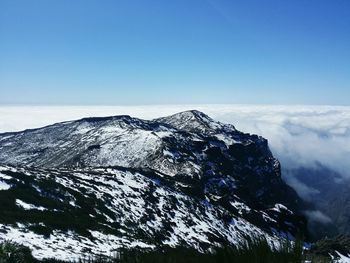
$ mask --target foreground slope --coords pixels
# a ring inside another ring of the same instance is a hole
[[[1,239],[12,237],[31,246],[38,257],[52,256],[63,258],[90,248],[93,253],[108,253],[121,246],[128,247],[143,246],[151,248],[164,245],[193,247],[200,250],[222,245],[237,245],[248,237],[265,236],[272,242],[282,235],[292,236],[299,232],[306,233],[305,220],[298,214],[302,204],[295,192],[281,180],[279,162],[273,157],[264,138],[239,132],[233,126],[216,122],[206,115],[197,111],[189,111],[150,121],[123,116],[84,119],[56,124],[42,128],[14,133],[0,134],[0,161],[3,165],[0,172],[0,209]]]
[[[222,244],[236,244],[248,237],[259,236],[266,236],[270,241],[276,240],[257,227],[220,206],[212,205],[205,200],[200,201],[177,190],[171,181],[163,180],[155,174],[149,173],[143,174],[139,172],[124,169],[104,168],[83,170],[46,170],[22,168],[0,167],[3,186],[8,185],[7,189],[0,191],[1,201],[1,237],[12,239],[30,246],[34,251],[35,255],[41,257],[49,256],[68,257],[81,253],[90,249],[92,253],[108,253],[120,247],[147,247],[151,248],[162,245],[179,245],[192,247],[201,250]],[[243,202],[234,205],[247,209]],[[268,218],[268,213],[262,212]]]

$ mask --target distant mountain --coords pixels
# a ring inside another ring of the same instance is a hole
[[[189,246],[203,251],[211,247],[226,245],[238,245],[248,238],[265,237],[271,242],[278,242],[281,236],[291,237],[298,232],[306,234],[306,221],[300,214],[303,203],[296,193],[281,178],[280,163],[271,155],[266,138],[237,131],[234,126],[217,122],[203,113],[196,111],[187,111],[170,116],[149,121],[123,116],[84,119],[60,123],[41,128],[12,133],[0,134],[0,221],[0,239],[13,238],[31,247],[37,257],[44,258],[50,255],[63,259],[88,251],[106,254],[119,247]]]
[[[315,164],[312,168],[308,167],[301,167],[294,169],[286,169],[283,171],[286,175],[287,182],[292,186],[296,184],[298,185],[302,184],[311,190],[305,190],[301,187],[296,186],[295,189],[299,189],[301,196],[313,204],[315,208],[322,212],[324,216],[328,218],[325,223],[323,218],[310,220],[309,224],[311,225],[310,229],[314,232],[314,236],[321,238],[327,236],[333,236],[337,234],[345,234],[350,235],[350,181],[346,177],[341,175],[337,172],[320,164]]]

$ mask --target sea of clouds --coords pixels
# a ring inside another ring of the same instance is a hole
[[[301,167],[312,168],[320,164],[340,174],[345,178],[350,178],[350,107],[334,106],[279,106],[257,105],[154,105],[150,106],[0,106],[0,132],[7,132],[39,127],[57,122],[78,119],[83,117],[100,116],[125,115],[146,119],[150,119],[168,115],[185,110],[196,109],[202,111],[218,121],[234,124],[237,129],[245,132],[258,134],[268,139],[270,147],[273,153],[281,162],[283,168],[291,169]],[[298,181],[294,177],[285,175],[285,179],[305,198],[314,190]]]

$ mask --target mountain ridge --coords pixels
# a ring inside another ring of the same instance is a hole
[[[3,166],[0,176],[0,182],[4,186],[0,193],[0,197],[10,200],[4,210],[14,221],[8,222],[5,216],[0,218],[0,224],[8,228],[10,232],[17,231],[21,233],[27,229],[40,236],[44,233],[50,238],[73,234],[90,241],[92,230],[101,234],[99,241],[104,240],[102,231],[111,231],[117,240],[123,240],[130,245],[133,241],[155,246],[168,244],[176,246],[183,244],[200,249],[237,243],[242,239],[263,236],[276,243],[282,236],[292,238],[298,231],[307,234],[305,218],[299,214],[303,203],[294,191],[282,181],[279,161],[273,157],[266,139],[237,131],[233,125],[219,123],[199,111],[188,111],[148,121],[127,116],[95,117],[59,123],[38,129],[19,132],[12,135],[0,134],[0,162]],[[34,220],[44,213],[36,208],[44,209],[49,202],[57,211],[47,212],[59,218],[78,213],[86,225],[60,228],[60,222],[53,218],[45,220],[40,224]],[[81,201],[80,208],[69,206],[73,199],[73,195]],[[165,207],[172,207],[173,211],[157,205],[163,198]],[[190,235],[184,230],[192,227],[197,230]],[[81,213],[82,207],[91,214],[92,218]],[[34,199],[29,194],[21,197],[21,188],[26,193],[33,193]],[[176,238],[177,242],[167,243],[170,237]],[[204,229],[200,226],[206,221],[209,225]],[[144,210],[137,204],[148,204]],[[240,227],[234,224],[230,226],[230,222],[240,222]],[[46,242],[48,250],[53,245]],[[254,230],[247,232],[246,226]],[[56,192],[60,198],[51,195]],[[96,208],[105,212],[97,213]],[[134,227],[128,229],[128,223]],[[41,258],[46,253],[40,252]],[[167,222],[173,222],[170,227]]]

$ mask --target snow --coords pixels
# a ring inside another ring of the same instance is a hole
[[[174,159],[175,159],[175,154],[167,150],[163,150],[163,154],[164,156],[168,156]]]
[[[11,178],[13,177],[4,174],[0,172],[0,178],[7,180],[13,179]]]
[[[242,214],[244,210],[244,212],[248,212],[252,209],[250,208],[245,204],[241,202],[235,201],[231,201],[230,204],[237,209],[240,214]]]
[[[285,206],[281,204],[275,204],[275,206],[269,210],[272,210],[278,212],[284,211],[283,210],[288,212],[289,213],[294,213],[291,211]]]
[[[6,225],[0,224],[0,228],[7,232],[6,236],[0,235],[0,241],[9,240],[14,240],[31,248],[33,252],[33,256],[39,259],[49,258],[53,257],[60,260],[80,261],[78,260],[88,253],[84,252],[84,251],[92,249],[88,256],[94,255],[110,255],[124,244],[130,247],[141,247],[154,248],[154,246],[145,243],[141,241],[130,242],[129,240],[111,235],[103,234],[97,231],[89,231],[95,239],[94,242],[87,238],[78,235],[72,231],[65,232],[55,231],[49,238],[45,238],[26,229],[24,224],[20,228],[16,228]]]
[[[7,190],[11,188],[11,185],[10,185],[5,182],[1,180],[0,181],[0,191],[3,190]]]
[[[103,213],[106,221],[101,223],[106,225],[118,222],[121,227],[121,236],[117,236],[90,230],[91,235],[96,239],[93,241],[72,231],[64,232],[55,229],[49,239],[28,230],[28,223],[19,224],[16,226],[0,225],[1,229],[6,229],[6,234],[0,232],[0,240],[11,239],[30,247],[33,251],[35,257],[40,258],[54,257],[63,260],[79,259],[84,253],[84,249],[91,248],[91,253],[109,255],[121,247],[135,247],[154,248],[155,244],[150,243],[137,239],[129,234],[135,230],[129,226],[129,221],[138,222],[146,213],[146,208],[158,209],[152,220],[148,220],[145,224],[138,224],[139,229],[147,233],[152,233],[156,231],[163,231],[164,224],[171,224],[172,229],[168,236],[162,242],[167,245],[174,246],[184,243],[191,247],[201,250],[201,244],[205,243],[215,246],[220,244],[210,242],[210,235],[223,237],[233,244],[239,245],[239,241],[246,235],[259,236],[264,236],[271,242],[278,242],[278,238],[269,235],[257,227],[243,219],[235,217],[231,220],[234,224],[225,223],[219,218],[223,208],[199,203],[188,196],[170,189],[158,183],[152,194],[156,201],[151,204],[145,201],[145,197],[149,189],[150,184],[154,184],[153,180],[146,177],[141,173],[132,173],[111,168],[101,169],[90,168],[86,171],[78,170],[69,173],[65,170],[50,170],[50,177],[59,185],[63,186],[71,191],[77,191],[76,186],[84,188],[86,197],[95,196],[99,199],[105,201],[105,209],[109,210],[115,215],[115,219]],[[42,170],[29,171],[20,169],[37,180],[48,177],[47,170]],[[33,209],[44,211],[44,207],[27,203],[20,199],[16,199],[16,204],[26,210]],[[232,204],[243,209],[250,209],[242,203],[236,202]],[[76,205],[72,197],[68,196],[70,205]],[[174,215],[168,218],[168,212],[170,208]],[[100,210],[95,210],[97,214],[101,214]],[[174,204],[172,200],[177,200]]]
[[[173,134],[173,132],[167,131],[158,131],[154,133],[161,138],[171,137]]]
[[[346,256],[343,255],[337,251],[335,251],[339,257],[339,259],[335,260],[335,263],[350,263],[350,255]]]
[[[228,146],[232,145],[236,143],[237,143],[239,142],[230,137],[223,134],[218,134],[216,135],[215,136],[215,137],[222,141]]]
[[[48,209],[45,208],[40,206],[36,206],[31,204],[26,203],[23,201],[19,199],[16,199],[16,205],[26,210],[30,210],[33,209],[43,211]]]
[[[216,122],[204,114],[197,111],[187,111],[168,117],[151,121],[147,121],[123,116],[110,117],[99,121],[89,121],[85,119],[61,123],[28,132],[16,133],[10,136],[0,134],[0,162],[15,165],[28,164],[43,167],[60,167],[64,165],[69,165],[88,166],[121,166],[134,168],[147,167],[171,176],[179,174],[186,174],[198,177],[202,172],[202,167],[187,156],[177,152],[171,148],[168,141],[170,137],[179,144],[190,145],[203,140],[202,134],[216,135],[222,147],[237,142],[220,130],[227,130],[230,134],[236,132],[235,127]],[[205,157],[199,153],[194,153],[199,160]],[[184,130],[191,132],[191,135],[178,132]],[[72,160],[72,156],[79,156],[78,160]],[[175,161],[181,156],[181,164]]]

